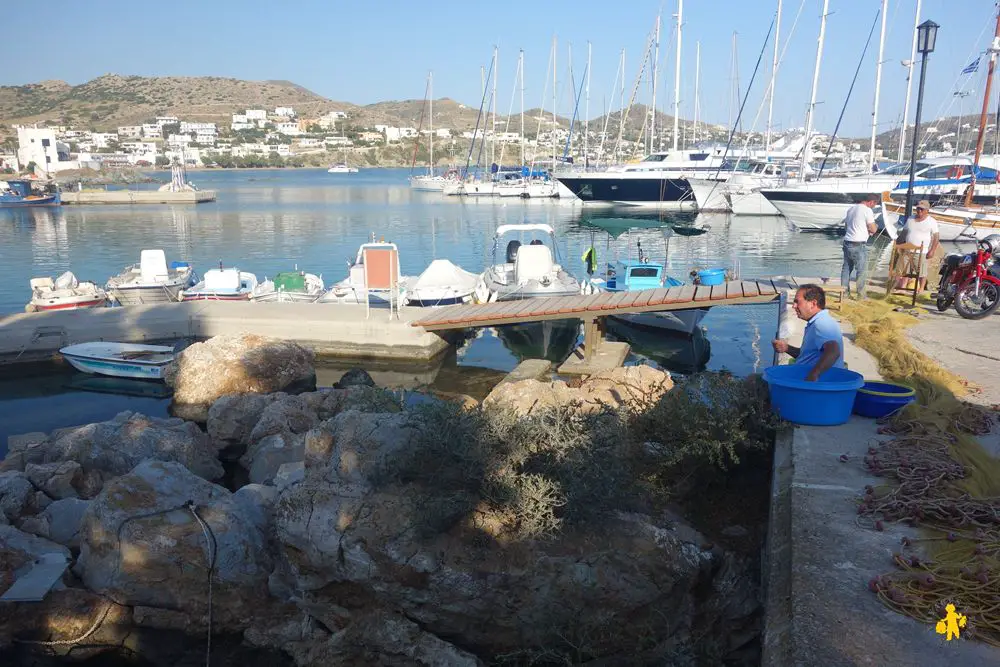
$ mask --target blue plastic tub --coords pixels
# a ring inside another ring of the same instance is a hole
[[[769,385],[772,409],[784,419],[797,424],[810,425],[838,425],[846,422],[850,417],[857,392],[865,382],[863,376],[847,369],[833,368],[822,374],[816,382],[804,380],[811,367],[805,363],[770,367],[763,372],[763,378]]]
[[[915,391],[907,386],[890,383],[873,381],[865,383],[858,391],[853,406],[853,413],[866,417],[877,418],[886,416],[904,407],[915,400]]]
[[[709,286],[723,284],[725,281],[725,270],[721,269],[709,269],[697,272],[700,284]]]

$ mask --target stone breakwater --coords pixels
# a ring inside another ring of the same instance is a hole
[[[625,472],[620,414],[654,404],[672,390],[670,375],[645,367],[618,369],[573,385],[528,380],[503,384],[480,406],[469,400],[456,404],[431,397],[413,408],[376,386],[363,370],[349,372],[335,387],[297,393],[281,391],[310,375],[312,356],[291,344],[265,339],[226,339],[187,348],[168,377],[178,391],[175,400],[197,419],[155,419],[126,411],[111,421],[13,437],[0,468],[0,590],[5,590],[42,558],[64,558],[70,567],[41,603],[0,603],[0,657],[53,655],[74,661],[128,648],[155,664],[176,664],[177,653],[162,650],[167,642],[202,652],[208,629],[270,665],[481,665],[507,655],[532,660],[554,649],[579,660],[644,658],[694,665],[709,655],[727,656],[753,638],[758,604],[753,570],[740,556],[720,549],[679,517],[632,501],[587,507],[578,499],[596,471]],[[247,484],[223,486],[223,462],[242,467]],[[520,427],[539,438],[523,448],[511,433]],[[565,444],[546,429],[576,433]],[[573,462],[588,452],[601,452],[602,460]],[[627,487],[629,480],[601,477],[603,483]],[[655,442],[642,450],[655,457]]]

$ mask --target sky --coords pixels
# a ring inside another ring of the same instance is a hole
[[[258,3],[241,0],[172,0],[166,3],[143,0],[49,0],[45,12],[17,11],[4,16],[6,52],[20,55],[0,72],[0,85],[16,85],[57,78],[75,85],[107,73],[149,76],[220,76],[254,80],[287,79],[334,100],[365,104],[386,100],[423,99],[428,71],[433,71],[434,98],[449,97],[478,109],[481,98],[481,67],[489,67],[495,45],[498,49],[497,94],[499,113],[521,109],[515,94],[518,51],[525,51],[525,107],[552,109],[550,55],[556,38],[557,111],[565,117],[573,114],[572,78],[579,88],[591,45],[590,118],[617,109],[620,92],[613,91],[622,49],[626,52],[626,102],[636,82],[640,64],[658,14],[662,14],[656,107],[673,113],[677,0],[553,0],[530,3],[439,2],[322,0]],[[743,129],[765,128],[767,111],[762,101],[770,76],[773,42],[763,42],[776,13],[777,0],[686,0],[683,9],[680,116],[694,118],[696,43],[700,43],[700,119],[725,125],[735,116],[733,69],[745,93],[762,47],[765,51],[743,115]],[[860,58],[882,0],[830,0],[813,127],[825,132],[833,131],[859,61],[862,66],[840,130],[840,136],[866,136],[870,133],[879,32],[877,24],[865,59]],[[929,57],[923,118],[979,112],[986,66],[970,77],[960,71],[986,48],[993,31],[996,11],[993,0],[923,0],[920,21],[931,19],[940,25],[936,49]],[[784,0],[780,36],[781,59],[775,88],[774,127],[803,127],[809,100],[823,0]],[[906,70],[917,0],[889,0],[878,130],[898,129],[904,103]],[[650,64],[635,99],[649,102]],[[917,65],[908,122],[915,113]],[[974,92],[963,99],[952,94],[961,90]],[[581,98],[579,116],[584,117],[585,103]]]

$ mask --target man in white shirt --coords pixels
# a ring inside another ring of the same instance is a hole
[[[928,261],[934,256],[939,245],[939,231],[937,221],[929,215],[930,203],[926,200],[920,200],[915,207],[913,217],[907,219],[905,227],[906,233],[905,243],[917,246],[923,245],[925,258],[921,265],[918,281],[918,290],[923,291],[926,286],[926,279],[928,271]]]
[[[859,298],[864,296],[864,290],[867,277],[867,260],[868,248],[867,243],[871,235],[875,233],[877,228],[872,210],[878,203],[878,195],[871,194],[866,196],[862,201],[850,207],[843,221],[846,231],[843,243],[844,258],[841,277],[841,284],[845,290],[846,295],[850,297],[850,280],[852,273],[856,273],[857,287],[857,294]]]

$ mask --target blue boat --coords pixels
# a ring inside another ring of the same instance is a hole
[[[33,181],[25,180],[9,180],[0,182],[0,208],[38,207],[43,206],[57,206],[61,204],[60,195],[57,191],[37,193],[32,189]]]
[[[608,272],[601,289],[612,292],[633,291],[684,286],[684,282],[666,274],[664,265],[652,262],[643,256],[639,261],[627,260],[608,265]],[[670,311],[627,314],[611,316],[632,326],[669,331],[690,335],[694,333],[707,312],[707,308]]]

